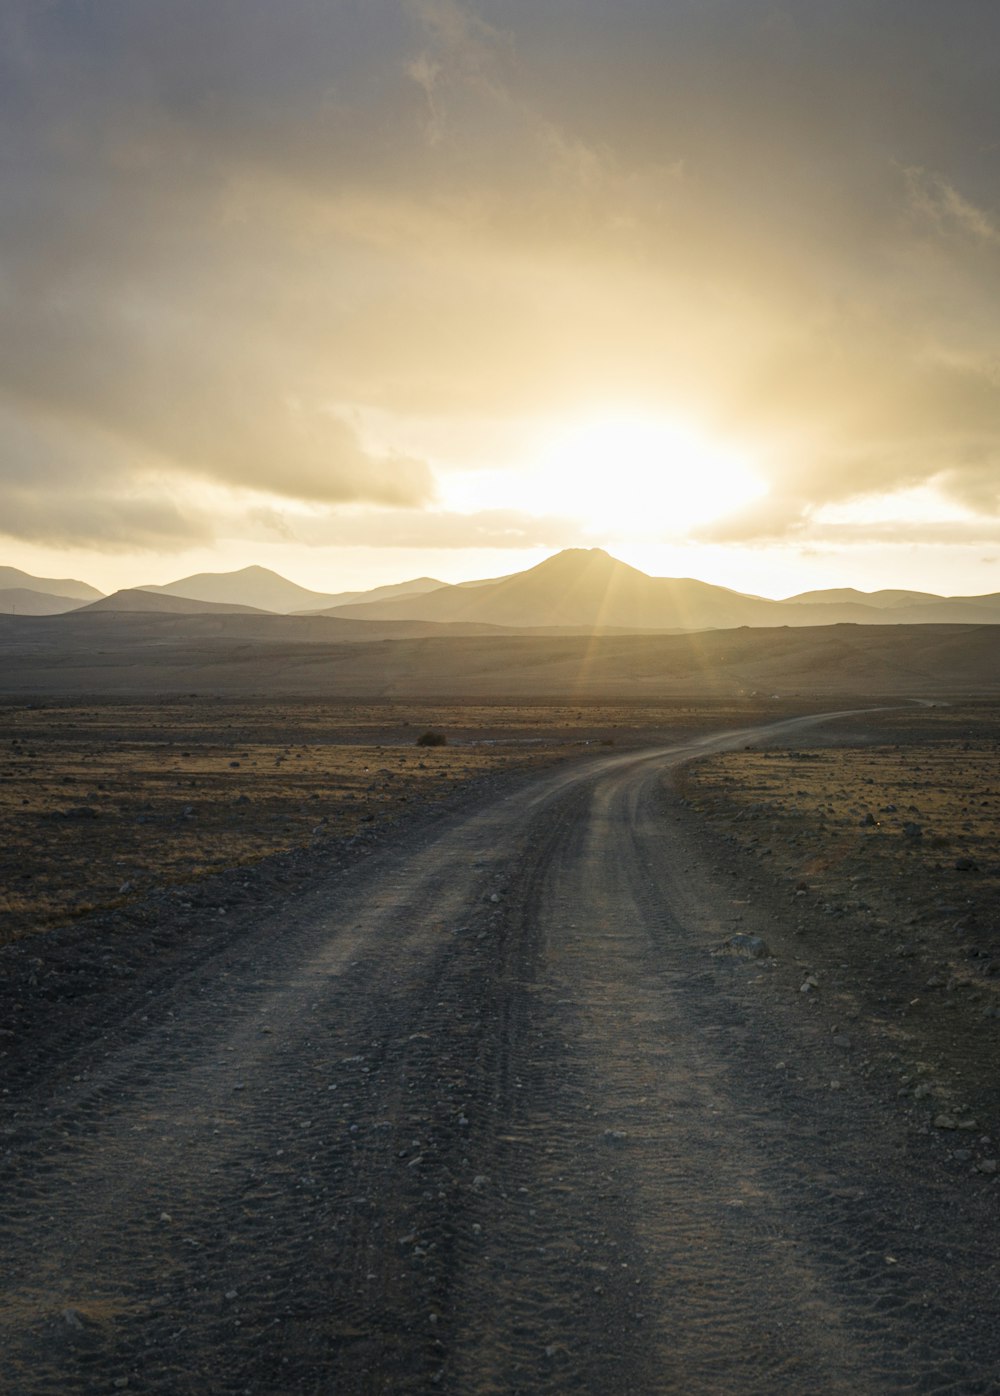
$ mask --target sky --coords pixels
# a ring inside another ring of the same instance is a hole
[[[773,597],[819,586],[907,586],[953,595],[1000,591],[1000,5],[973,0],[469,0],[3,0],[0,13],[0,561],[42,576],[76,576],[105,590],[260,563],[319,590],[338,591],[429,575],[452,581],[519,571],[562,547],[600,546],[656,575],[686,575]]]

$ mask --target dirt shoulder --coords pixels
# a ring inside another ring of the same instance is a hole
[[[854,1073],[878,1079],[940,1158],[954,1169],[993,1177],[998,1167],[1000,1124],[1000,921],[996,918],[1000,880],[1000,708],[981,705],[882,713],[836,725],[804,745],[752,748],[691,763],[674,777],[691,834],[732,880],[728,934],[737,955],[761,949],[738,938],[757,935],[767,944],[761,972],[785,994],[798,997],[844,1062],[830,1080],[836,1090]]]

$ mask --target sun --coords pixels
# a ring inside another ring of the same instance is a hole
[[[750,461],[733,448],[716,443],[689,426],[650,415],[607,413],[553,427],[545,436],[530,467],[529,506],[532,512],[571,516],[592,532],[622,537],[681,536],[742,507],[766,493],[766,486],[754,471]]]

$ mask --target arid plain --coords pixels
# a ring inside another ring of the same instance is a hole
[[[1000,872],[1000,704],[992,698],[752,694],[623,701],[432,702],[203,697],[91,701],[59,694],[5,701],[2,712],[4,1166],[9,1193],[9,1293],[0,1314],[16,1392],[105,1389],[254,1391],[383,1390],[799,1391],[811,1371],[822,1390],[890,1389],[895,1371],[925,1390],[987,1391],[1000,1346],[991,1303],[1000,1152],[1000,954],[995,911]],[[741,1335],[762,1297],[770,1316],[750,1350]]]

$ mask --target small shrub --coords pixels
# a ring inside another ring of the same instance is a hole
[[[419,736],[416,740],[416,745],[422,747],[440,747],[447,744],[447,739],[444,734],[436,731],[428,730]]]

